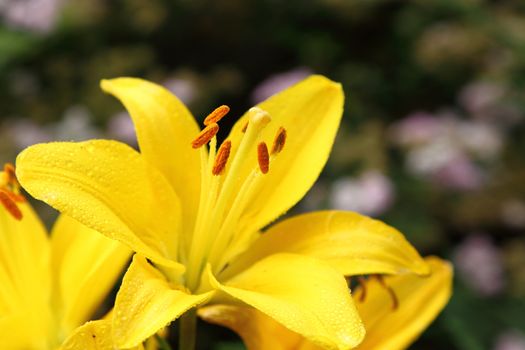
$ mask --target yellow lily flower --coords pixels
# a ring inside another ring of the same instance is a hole
[[[340,85],[320,76],[312,76],[249,110],[235,125],[226,140],[218,148],[216,136],[219,121],[229,109],[222,105],[207,117],[202,132],[188,110],[176,97],[160,86],[140,79],[124,78],[102,81],[102,88],[122,101],[134,121],[141,153],[117,141],[97,140],[76,143],[64,142],[35,145],[22,152],[17,159],[17,174],[24,187],[34,196],[92,228],[127,245],[137,252],[118,292],[111,328],[114,346],[124,348],[135,346],[181,315],[181,349],[192,349],[195,323],[195,308],[208,304],[240,304],[252,307],[319,347],[330,349],[347,349],[357,346],[364,338],[364,329],[343,275],[411,271],[417,274],[427,274],[430,268],[398,231],[382,223],[353,213],[337,212],[319,212],[283,221],[261,236],[261,230],[301,199],[317,178],[327,160],[342,114],[344,96]]]
[[[92,316],[113,286],[131,254],[128,248],[95,232],[65,215],[59,217],[49,237],[44,226],[29,204],[20,196],[12,166],[7,165],[4,171],[0,172],[0,193],[14,200],[1,200],[4,207],[0,207],[0,349],[58,349],[67,337],[83,330],[82,324]]]
[[[389,276],[382,279],[372,278],[355,290],[353,294],[357,308],[366,328],[366,335],[363,341],[356,349],[363,350],[397,350],[406,349],[433,320],[449,300],[451,293],[452,269],[449,263],[433,256],[426,259],[431,269],[431,274],[424,277],[409,273]],[[213,305],[201,308],[198,315],[206,321],[227,327],[238,333],[249,350],[319,350],[320,348],[297,333],[292,332],[257,310],[243,306],[221,305]],[[387,291],[393,291],[395,299]],[[394,309],[393,301],[397,303]]]

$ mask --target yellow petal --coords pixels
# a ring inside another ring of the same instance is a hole
[[[45,202],[89,227],[113,239],[119,240],[135,251],[139,252],[160,263],[169,264],[177,257],[177,238],[180,227],[180,203],[174,192],[161,174],[153,168],[133,149],[119,142],[102,140],[93,140],[80,143],[62,142],[34,145],[25,150],[17,157],[17,175],[24,188],[35,197]]]
[[[291,330],[300,334],[312,342],[328,349],[348,349],[358,344],[364,336],[364,329],[354,306],[345,280],[337,271],[321,261],[310,257],[292,254],[277,254],[268,257],[256,263],[251,267],[222,284],[213,279],[209,267],[208,270],[212,285],[229,295],[259,310]]]
[[[59,304],[62,308],[62,326],[66,334],[88,320],[114,285],[121,272],[131,255],[129,248],[94,231],[79,223],[75,220],[65,215],[61,215],[54,226],[52,234],[53,266],[57,280],[57,285],[60,297]]]
[[[110,350],[114,349],[111,334],[111,322],[106,320],[100,320],[88,322],[74,331],[62,345],[61,350]]]
[[[28,203],[18,203],[23,216],[21,220],[15,219],[0,205],[0,323],[2,331],[0,338],[0,348],[19,348],[30,347],[48,341],[48,334],[53,328],[52,317],[49,302],[51,295],[50,249],[47,234],[42,223]]]
[[[425,278],[410,274],[395,276],[385,278],[386,284],[393,289],[399,301],[399,307],[393,312],[392,307],[392,300],[386,290],[376,281],[372,279],[366,284],[367,294],[365,301],[361,303],[356,300],[356,305],[365,325],[367,333],[365,339],[358,349],[389,350],[404,349],[410,345],[435,318],[447,303],[451,295],[452,273],[452,268],[449,263],[434,257],[425,258],[431,269],[431,274]],[[359,296],[359,292],[355,291],[354,295]]]
[[[144,80],[133,78],[119,78],[108,80],[103,80],[100,85],[104,91],[113,95],[121,101],[129,112],[134,123],[141,152],[147,160],[163,173],[175,190],[184,204],[183,211],[183,218],[185,218],[185,230],[191,233],[191,226],[194,221],[197,210],[200,186],[200,162],[199,153],[191,148],[190,144],[200,130],[192,115],[180,100],[163,87]]]
[[[240,336],[248,350],[306,350],[306,344],[310,345],[310,349],[321,349],[310,343],[307,343],[303,337],[297,333],[291,331],[263,313],[251,307],[220,304],[215,305],[206,306],[198,310],[198,315],[203,319],[208,322],[229,328],[234,331]]]
[[[353,212],[335,211],[320,211],[301,215],[285,220],[273,226],[267,231],[243,254],[224,272],[229,276],[234,274],[266,256],[280,252],[285,252],[309,255],[326,261],[345,275],[357,275],[378,273],[383,274],[395,274],[409,271],[419,274],[428,273],[429,269],[427,265],[417,252],[399,231],[381,222]]]
[[[186,292],[182,286],[178,289],[167,282],[164,276],[139,255],[135,255],[133,261],[124,278],[116,299],[113,317],[113,333],[116,347],[127,348],[137,345],[155,333],[188,310],[208,300],[213,296],[213,291],[197,295],[193,295]]]
[[[265,200],[253,200],[246,210],[246,216],[249,220],[249,230],[255,232],[285,212],[301,199],[317,179],[327,160],[336,134],[343,111],[344,95],[340,85],[322,76],[312,76],[263,102],[257,106],[269,113],[272,119],[262,132],[261,139],[271,146],[279,128],[284,127],[287,132],[286,142],[284,148],[270,165],[270,170],[264,177],[264,182],[257,196]],[[236,149],[243,134],[241,130],[247,121],[245,114],[236,124],[229,137],[232,142],[232,149]],[[243,169],[239,175],[245,176],[256,167],[256,149],[253,149],[254,157],[246,161]]]

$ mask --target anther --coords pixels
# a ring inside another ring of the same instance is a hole
[[[21,220],[22,218],[22,213],[15,202],[11,197],[8,192],[4,191],[5,190],[0,189],[0,201],[1,203],[10,214],[17,220]]]
[[[230,154],[231,146],[231,142],[232,141],[228,140],[222,143],[217,153],[214,164],[212,170],[212,174],[215,175],[221,175],[225,168]]]
[[[286,131],[283,127],[279,127],[279,129],[275,137],[272,147],[271,154],[274,155],[280,153],[284,147],[286,140],[286,135],[287,137]]]
[[[258,161],[259,167],[262,173],[264,174],[268,173],[269,169],[269,155],[267,146],[265,142],[260,142],[257,149],[258,155]]]
[[[218,123],[230,110],[230,108],[226,105],[222,105],[218,107],[207,116],[204,121],[204,125],[207,126],[213,123]]]
[[[375,275],[375,277],[382,287],[386,289],[386,290],[389,294],[392,300],[392,310],[394,310],[398,309],[399,305],[399,301],[394,291],[391,287],[387,285],[383,278],[383,276],[379,275]]]
[[[195,149],[199,148],[204,145],[208,143],[217,133],[219,129],[219,128],[218,124],[214,123],[212,123],[204,128],[199,134],[192,142],[192,147]]]

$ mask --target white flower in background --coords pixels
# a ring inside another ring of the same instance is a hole
[[[41,33],[47,33],[52,30],[55,25],[62,4],[62,0],[2,0],[0,3],[0,17],[3,17],[7,25],[15,28],[28,30]]]
[[[107,133],[111,139],[115,139],[126,143],[133,146],[137,145],[135,129],[132,120],[127,112],[119,112],[111,117],[108,122],[107,127]]]
[[[510,329],[501,334],[498,338],[494,347],[494,350],[525,350],[525,334],[515,329]]]
[[[287,88],[311,75],[312,71],[308,68],[303,67],[299,67],[288,71],[275,74],[262,81],[254,90],[252,93],[251,98],[252,103],[256,104],[268,98],[278,92]]]
[[[52,140],[53,136],[49,131],[44,129],[42,126],[27,118],[13,118],[2,124],[2,138],[8,137],[17,150],[21,150],[36,143],[48,142]]]
[[[470,190],[480,187],[484,183],[486,175],[476,161],[494,161],[501,152],[503,147],[503,132],[488,122],[464,120],[451,111],[445,111],[434,115],[423,112],[418,112],[410,115],[393,125],[390,132],[393,142],[407,149],[406,166],[409,172],[424,178],[428,178],[442,186],[459,190]]]
[[[416,112],[409,115],[392,126],[390,132],[395,143],[402,146],[410,146],[427,143],[428,141],[433,139],[441,133],[442,122],[432,114],[425,112]]]
[[[362,214],[374,216],[382,214],[389,208],[393,201],[394,195],[393,185],[389,178],[377,171],[367,171],[357,178],[347,177],[340,178],[333,183],[331,190],[329,199],[331,208],[335,209],[355,211]]]
[[[163,86],[167,88],[171,92],[179,98],[184,104],[188,105],[195,101],[198,97],[198,89],[196,85],[192,80],[183,78],[171,77],[163,82]]]
[[[62,120],[50,126],[55,140],[80,141],[96,138],[101,138],[101,132],[91,124],[92,116],[88,109],[84,106],[80,105],[75,105],[69,107],[64,113]]]
[[[474,115],[479,115],[492,108],[500,101],[505,94],[505,90],[502,85],[491,82],[474,82],[465,86],[459,94],[459,103],[470,113]]]
[[[504,288],[505,283],[502,258],[500,251],[493,243],[489,236],[482,234],[473,234],[465,239],[456,249],[453,256],[453,260],[459,275],[467,285],[468,285],[475,291],[484,296],[491,296],[500,293]]]

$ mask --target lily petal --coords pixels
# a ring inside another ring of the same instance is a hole
[[[65,215],[61,215],[55,224],[52,233],[53,267],[57,280],[60,299],[59,303],[63,309],[62,326],[66,334],[87,321],[113,286],[131,255],[129,248],[94,231],[79,223],[75,220]]]
[[[310,349],[320,349],[320,348],[308,342],[299,334],[291,331],[263,313],[252,307],[221,304],[217,304],[203,307],[198,310],[198,315],[203,319],[208,322],[229,328],[235,332],[240,336],[248,350],[264,350],[268,349],[277,350],[306,350],[305,344],[311,345]]]
[[[103,140],[93,140],[79,143],[61,142],[33,145],[17,156],[17,175],[24,188],[35,197],[43,201],[87,226],[113,239],[119,240],[135,251],[139,252],[160,263],[173,265],[177,252],[177,238],[180,228],[180,202],[162,175],[153,168],[133,149],[119,142]]]
[[[230,296],[243,302],[259,310],[291,330],[300,334],[312,342],[327,349],[348,349],[360,343],[364,336],[364,329],[354,306],[345,280],[339,273],[328,265],[314,258],[292,254],[277,254],[268,257],[256,263],[251,267],[222,284],[213,278],[209,268],[210,283]]]
[[[127,348],[136,346],[191,308],[207,301],[214,295],[213,291],[197,295],[188,294],[183,287],[176,289],[167,281],[164,275],[147,262],[145,258],[136,254],[124,278],[116,299],[113,317],[113,334],[115,345],[120,348]]]
[[[324,260],[345,275],[382,274],[395,274],[409,271],[418,274],[426,274],[430,269],[415,249],[398,230],[379,221],[353,212],[341,211],[319,211],[296,216],[281,222],[271,227],[264,233],[225,271],[226,277],[235,274],[259,260],[272,254],[283,252],[302,254],[311,256]]]
[[[318,177],[328,158],[343,112],[344,95],[340,85],[322,76],[312,76],[284,91],[275,95],[258,105],[258,107],[268,112],[272,120],[263,131],[260,139],[271,146],[279,129],[283,127],[287,133],[286,143],[284,148],[270,164],[270,171],[264,175],[264,181],[257,195],[265,200],[254,200],[246,210],[246,215],[249,219],[249,230],[255,232],[269,223],[285,212],[301,199],[310,188]],[[237,149],[243,134],[242,130],[247,120],[246,113],[235,125],[229,137],[232,142],[232,149]],[[239,176],[243,178],[257,166],[255,155],[252,160],[246,162]]]
[[[427,277],[422,277],[411,274],[387,277],[385,279],[386,284],[393,289],[399,301],[399,306],[396,310],[392,310],[392,299],[384,288],[377,281],[371,280],[366,284],[367,290],[366,300],[362,303],[356,301],[356,305],[365,325],[367,333],[365,339],[358,349],[391,350],[404,349],[415,340],[434,319],[447,303],[451,295],[452,281],[452,269],[451,264],[436,257],[427,257],[426,261],[431,269],[431,274]],[[360,292],[356,291],[354,295],[358,296]]]
[[[0,324],[2,331],[0,338],[0,348],[17,348],[32,347],[47,341],[47,337],[52,326],[52,317],[49,305],[49,299],[51,295],[51,272],[49,267],[50,247],[46,231],[41,221],[28,203],[17,203],[23,215],[21,220],[16,220],[1,206],[0,208]]]
[[[106,320],[99,320],[85,323],[83,326],[77,328],[62,345],[61,350],[107,350],[114,349],[111,336],[111,322]]]
[[[179,99],[162,86],[141,79],[124,77],[115,79],[101,81],[101,86],[104,91],[113,95],[121,101],[129,112],[134,123],[141,152],[149,162],[161,171],[184,203],[183,214],[186,232],[191,232],[191,226],[194,221],[197,211],[200,187],[200,162],[199,153],[192,149],[190,144],[200,130],[193,116]]]

